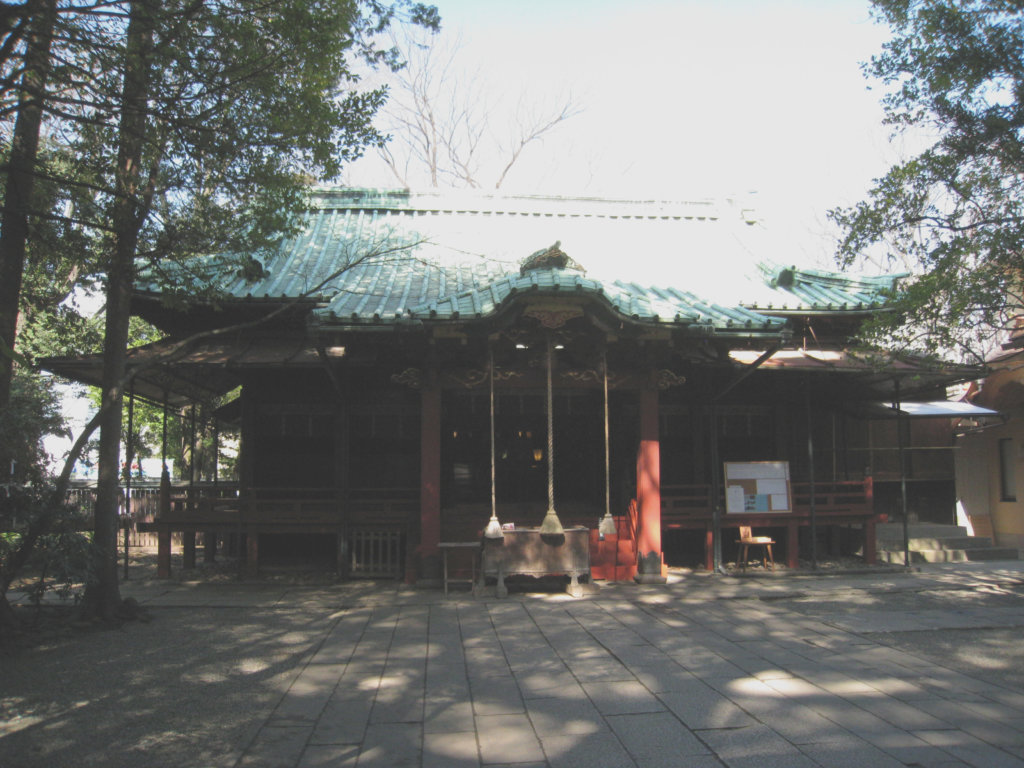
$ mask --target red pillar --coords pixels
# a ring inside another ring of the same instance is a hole
[[[637,462],[638,543],[638,570],[635,580],[641,583],[664,583],[661,535],[660,454],[658,405],[658,390],[651,382],[640,390],[639,415],[640,441]]]
[[[441,506],[440,493],[441,471],[441,392],[435,369],[427,372],[421,388],[421,443],[420,508],[419,579],[426,582],[441,582],[440,544],[441,524]],[[407,573],[407,579],[415,579],[416,575]]]

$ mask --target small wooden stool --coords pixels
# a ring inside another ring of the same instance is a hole
[[[772,551],[772,546],[775,542],[771,537],[765,536],[752,536],[752,526],[739,526],[739,536],[738,545],[740,549],[740,558],[741,569],[745,571],[748,559],[749,549],[753,546],[762,546],[763,564],[767,570],[770,562],[771,570],[774,571],[774,561]]]
[[[438,546],[441,550],[443,562],[443,580],[444,596],[448,597],[450,583],[470,583],[475,589],[477,577],[477,561],[481,545],[480,541],[470,542],[463,542],[440,542]],[[448,560],[449,552],[458,549],[469,550],[471,557],[471,578],[454,578],[449,576],[449,567]]]

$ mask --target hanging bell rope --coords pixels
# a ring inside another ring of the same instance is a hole
[[[547,342],[547,454],[548,478],[548,508],[540,529],[541,534],[557,535],[565,532],[554,508],[554,443],[552,375],[553,361],[553,339],[548,335]]]
[[[496,514],[496,450],[495,415],[494,368],[493,349],[488,349],[489,393],[490,443],[490,469],[491,491],[491,516],[484,532],[484,537],[494,539],[503,538],[501,526]]]
[[[607,350],[603,348],[602,353],[603,384],[604,447],[605,491],[605,513],[599,524],[599,534],[603,536],[614,535],[617,531],[615,522],[610,510],[610,434]]]

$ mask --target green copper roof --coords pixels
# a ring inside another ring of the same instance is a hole
[[[768,291],[744,304],[749,308],[770,314],[784,314],[790,312],[810,313],[856,311],[868,311],[881,307],[899,279],[906,278],[907,274],[880,276],[854,276],[818,270],[789,267],[783,268],[769,262],[763,262],[758,265]]]
[[[772,266],[773,253],[758,246],[758,228],[739,206],[711,201],[673,202],[407,193],[400,190],[322,190],[314,196],[314,209],[300,235],[285,241],[264,265],[267,277],[251,283],[236,277],[223,287],[237,299],[309,297],[317,303],[312,320],[319,325],[412,325],[490,317],[518,295],[583,295],[604,303],[625,322],[690,327],[696,332],[779,332],[789,312],[861,312],[880,305],[894,278],[853,278],[833,273]],[[569,258],[560,262],[537,261],[534,269],[519,270],[525,259],[547,248]]]

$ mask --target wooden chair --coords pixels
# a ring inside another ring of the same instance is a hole
[[[740,551],[739,559],[742,570],[745,570],[747,564],[749,551],[750,547],[762,546],[762,561],[765,568],[768,568],[769,562],[773,572],[774,570],[774,560],[772,552],[772,546],[775,542],[771,537],[765,536],[752,536],[752,526],[739,526],[739,539],[737,543]]]

